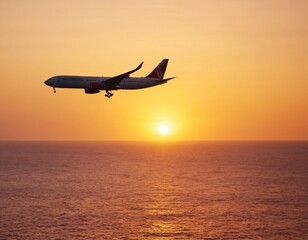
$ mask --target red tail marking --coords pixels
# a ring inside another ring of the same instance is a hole
[[[145,76],[149,78],[163,79],[167,66],[168,62],[168,59],[164,59],[148,76]]]

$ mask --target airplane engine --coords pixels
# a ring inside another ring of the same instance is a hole
[[[85,93],[88,94],[93,94],[101,92],[97,89],[92,89],[94,88],[90,89],[85,89]]]

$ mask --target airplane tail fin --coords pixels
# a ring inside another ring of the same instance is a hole
[[[163,59],[151,73],[147,76],[146,77],[150,78],[154,78],[158,79],[163,80],[165,72],[167,67],[168,61],[170,59]]]

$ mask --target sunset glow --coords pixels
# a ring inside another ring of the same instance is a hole
[[[0,239],[273,239],[308,239],[307,217],[308,112],[308,0],[150,0],[48,0],[0,0],[0,65],[1,79],[0,108],[0,198],[1,207]]]
[[[0,97],[0,140],[154,140],[162,136],[152,133],[158,121],[165,121],[164,116],[176,119],[176,124],[180,123],[180,131],[172,130],[172,140],[231,140],[308,139],[308,94],[308,71],[306,66],[308,53],[308,32],[307,1],[207,1],[132,1],[30,1],[4,0],[0,2],[1,66],[2,91]],[[52,76],[64,74],[98,76],[115,76],[132,69],[144,62],[142,68],[131,75],[145,77],[164,57],[170,60],[164,77],[177,77],[167,83],[156,87],[132,91],[115,91],[111,100],[104,97],[104,92],[91,95],[75,89],[57,89],[57,94],[43,82]]]
[[[170,130],[168,125],[164,124],[163,124],[159,126],[158,130],[161,135],[167,135],[169,133],[169,129]]]

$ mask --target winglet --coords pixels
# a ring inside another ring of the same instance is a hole
[[[143,61],[138,67],[133,70],[130,71],[124,74],[121,75],[128,75],[128,76],[132,73],[138,70],[142,67],[143,63]]]
[[[115,86],[123,79],[129,77],[130,74],[137,71],[138,70],[142,67],[143,63],[143,61],[138,67],[132,70],[122,74],[116,76],[102,81],[105,85],[105,86],[109,85],[110,86]]]
[[[138,70],[142,67],[143,63],[143,61],[138,67],[133,70],[130,71],[122,75],[129,75],[134,72]]]
[[[138,70],[142,67],[143,63],[143,61],[135,70],[137,71]]]

